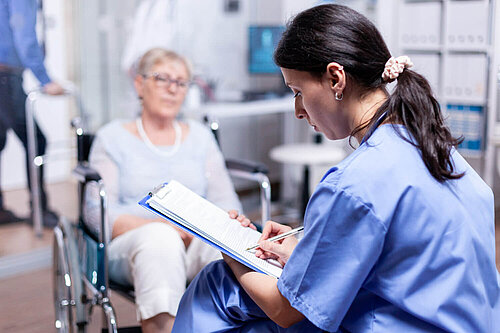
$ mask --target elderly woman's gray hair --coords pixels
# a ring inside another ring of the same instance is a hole
[[[191,65],[187,59],[173,51],[168,50],[161,48],[153,48],[146,52],[140,59],[137,65],[137,75],[145,75],[156,65],[165,62],[173,61],[177,61],[183,63],[188,73],[188,79],[190,79],[192,71],[191,69]]]

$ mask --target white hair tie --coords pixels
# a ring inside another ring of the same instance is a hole
[[[405,68],[412,68],[413,64],[409,57],[404,55],[396,58],[392,57],[386,62],[384,70],[382,74],[382,77],[384,81],[392,82],[395,79],[402,73]]]

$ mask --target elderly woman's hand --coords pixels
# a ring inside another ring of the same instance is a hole
[[[251,222],[246,216],[242,214],[240,215],[237,210],[230,210],[229,212],[228,210],[229,217],[233,219],[236,219],[242,226],[251,228],[252,229],[256,230],[256,226],[252,223]]]

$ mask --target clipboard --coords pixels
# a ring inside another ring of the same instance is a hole
[[[264,260],[257,257],[251,252],[245,250],[260,238],[260,232],[240,225],[238,221],[230,219],[226,212],[178,182],[173,180],[168,183],[161,184],[153,190],[139,202],[141,206],[196,237],[255,271],[278,278],[283,270],[276,260]]]

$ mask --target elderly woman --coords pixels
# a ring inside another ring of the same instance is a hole
[[[113,121],[98,131],[90,155],[90,164],[99,172],[105,183],[108,195],[108,216],[111,239],[109,246],[109,266],[111,279],[125,285],[133,285],[136,296],[137,315],[144,332],[170,332],[177,312],[177,307],[187,284],[205,264],[221,257],[219,252],[168,223],[160,222],[159,218],[139,206],[138,201],[156,185],[174,179],[221,207],[227,209],[239,209],[240,205],[224,163],[223,157],[211,132],[203,125],[193,121],[181,121],[177,119],[190,83],[190,69],[186,60],[173,52],[157,48],[149,51],[141,58],[134,84],[142,105],[141,115],[132,121],[121,120]],[[97,205],[90,197],[87,212],[89,224],[98,230]]]

